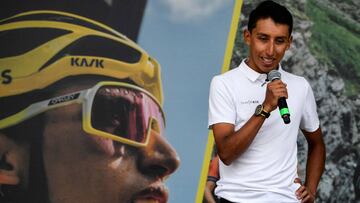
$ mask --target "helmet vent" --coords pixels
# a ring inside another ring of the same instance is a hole
[[[107,29],[106,29],[91,22],[78,18],[73,17],[68,15],[64,15],[56,13],[33,13],[35,14],[20,16],[14,17],[0,22],[0,25],[9,23],[13,22],[26,21],[47,21],[49,22],[54,21],[67,23],[74,24],[92,29],[109,34],[113,35],[120,38],[124,39],[124,37]]]
[[[0,32],[0,43],[3,48],[0,51],[0,58],[15,56],[23,54],[51,40],[63,35],[70,33],[70,31],[58,29],[48,28],[22,28],[20,29],[8,30]]]

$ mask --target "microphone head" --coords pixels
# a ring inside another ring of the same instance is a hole
[[[270,82],[271,81],[278,79],[280,80],[281,78],[281,73],[277,70],[272,70],[267,74],[267,78]]]

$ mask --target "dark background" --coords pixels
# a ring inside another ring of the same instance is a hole
[[[143,15],[147,0],[106,0],[108,1],[100,0],[62,0],[58,1],[40,0],[10,0],[6,1],[2,1],[2,5],[0,8],[0,19],[2,19],[22,12],[34,10],[54,10],[67,12],[83,16],[100,22],[109,26],[125,35],[136,42],[140,28]]]

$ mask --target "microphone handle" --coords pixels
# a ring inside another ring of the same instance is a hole
[[[290,122],[290,114],[287,104],[285,97],[282,97],[278,99],[278,105],[280,113],[281,116],[285,124],[289,124]]]

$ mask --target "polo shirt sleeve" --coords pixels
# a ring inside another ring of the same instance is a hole
[[[213,124],[220,123],[226,123],[235,124],[236,113],[235,109],[235,105],[232,97],[228,87],[226,85],[222,79],[221,76],[215,76],[211,81],[209,97],[208,125],[209,129],[210,129]]]
[[[313,132],[319,128],[320,124],[317,112],[317,108],[314,95],[311,87],[307,81],[306,82],[306,95],[304,103],[303,109],[300,126],[300,129],[304,130],[308,132]]]

